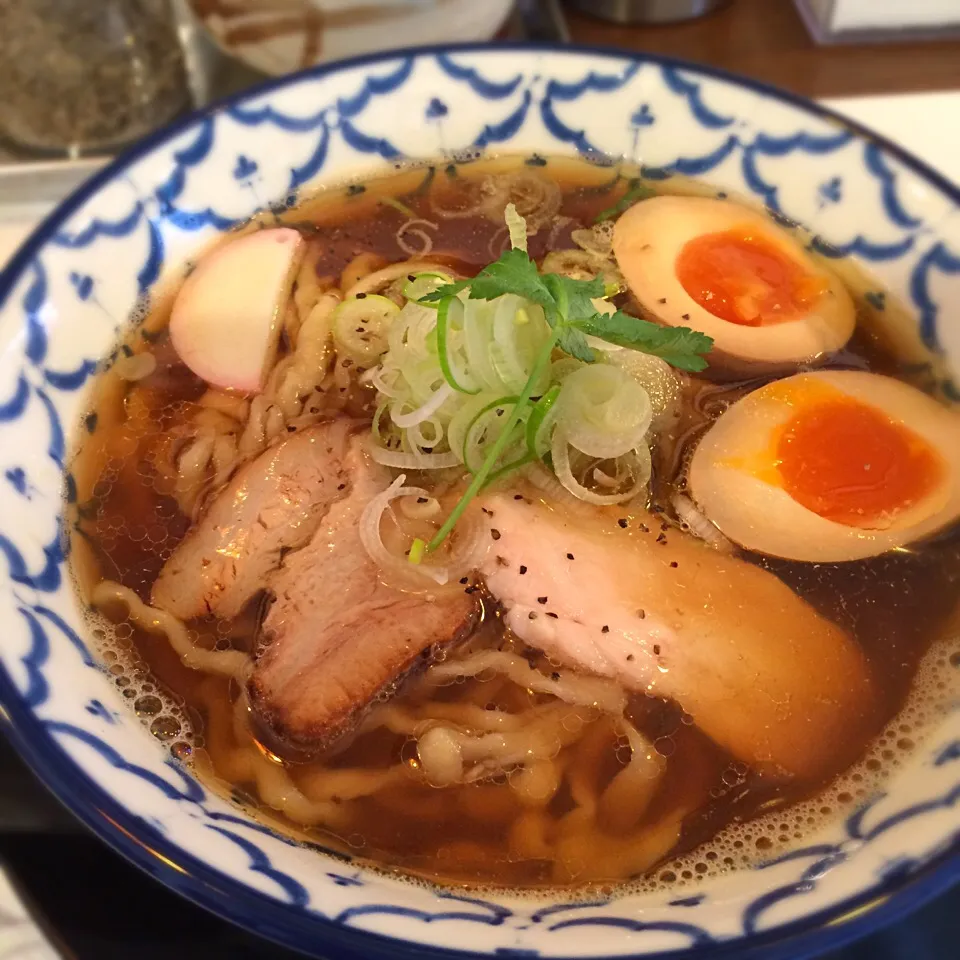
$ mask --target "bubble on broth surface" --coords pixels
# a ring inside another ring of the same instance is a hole
[[[626,892],[672,894],[675,886],[694,885],[766,859],[805,842],[818,831],[847,816],[903,764],[941,718],[948,688],[959,689],[960,644],[935,644],[916,674],[908,701],[855,766],[810,799],[779,806],[764,817],[731,825],[697,848],[664,859],[645,878],[625,883],[604,880],[566,891],[562,888],[521,889],[524,897],[541,895],[550,901]],[[106,436],[106,454],[89,504],[96,518],[96,537],[106,555],[101,574],[116,577],[146,598],[158,567],[170,556],[188,524],[173,496],[179,458],[196,437],[194,428],[185,429],[197,414],[200,393],[191,392],[160,359],[153,384],[149,378],[133,387],[122,404],[126,421],[117,429],[102,414],[98,432],[95,418],[88,432],[99,444],[108,433],[124,434],[113,447]],[[90,620],[105,665],[122,698],[129,703],[147,730],[177,759],[199,771],[205,785],[243,807],[260,821],[312,844],[355,846],[360,855],[379,859],[370,867],[431,890],[431,881],[402,873],[420,867],[391,860],[390,850],[376,847],[377,839],[356,830],[313,829],[306,831],[288,824],[236,784],[227,796],[194,750],[203,748],[205,734],[214,741],[196,709],[157,680],[167,674],[162,666],[151,676],[141,656],[153,657],[157,649],[137,652],[143,634],[95,615]],[[764,381],[705,384],[690,398],[688,416],[664,429],[654,475],[681,488],[685,465],[700,433],[741,394]],[[658,755],[683,762],[682,744],[695,718],[678,711],[673,726],[658,728],[652,742]],[[728,764],[722,758],[714,788],[720,806],[751,788],[751,772],[742,764]],[[246,650],[245,637],[224,620],[203,624],[204,642],[222,650],[236,642]],[[149,314],[144,303],[134,315],[130,342],[140,349],[139,329],[148,349],[162,359],[165,341],[139,325]],[[400,759],[410,770],[420,767],[416,741],[410,738],[399,749]],[[516,785],[524,779],[522,768],[510,769],[496,781]],[[145,441],[166,430],[166,443],[144,456]],[[667,503],[663,529],[678,523],[671,514],[667,497],[652,506],[659,513]],[[467,681],[451,677],[444,695],[458,696]],[[511,889],[468,878],[471,891]],[[615,742],[616,759],[625,764],[632,753],[626,744]],[[508,698],[492,696],[488,708],[510,710]],[[448,871],[450,885],[461,886],[461,875]],[[522,862],[520,855],[505,855],[496,862]],[[201,500],[196,508],[183,511],[196,516],[205,503]],[[391,699],[386,691],[375,699],[378,704]],[[136,562],[124,565],[124,555],[136,556]],[[688,845],[701,835],[690,829]],[[546,664],[558,666],[556,660],[545,657]],[[879,581],[889,590],[890,579]],[[448,864],[457,861],[447,852]]]
[[[960,637],[951,637],[935,643],[920,663],[909,696],[902,709],[872,742],[862,759],[809,799],[793,803],[788,807],[742,823],[731,823],[711,839],[679,857],[671,858],[648,876],[624,885],[624,892],[649,892],[697,883],[755,865],[759,861],[775,858],[838,820],[848,816],[902,767],[943,718],[953,698],[949,691],[957,689],[956,664],[960,663]],[[912,735],[908,739],[902,735],[904,728]]]
[[[125,699],[131,701],[134,712],[145,728],[160,742],[170,746],[172,755],[185,760],[190,754],[180,746],[184,744],[191,749],[197,745],[197,736],[186,711],[176,696],[155,681],[151,673],[145,669],[131,641],[133,629],[127,620],[115,624],[99,613],[89,612],[90,633],[98,653]]]
[[[696,885],[776,857],[850,813],[902,767],[940,721],[952,698],[947,692],[957,687],[956,671],[960,661],[960,638],[954,637],[936,642],[919,665],[908,700],[902,709],[876,737],[861,760],[812,797],[746,822],[729,824],[708,841],[679,856],[669,858],[645,877],[603,888],[626,895],[637,893],[661,893]],[[177,698],[145,672],[123,627],[94,612],[90,617],[90,633],[105,664],[146,729],[170,750],[172,757],[190,766],[193,751],[203,745],[203,737]],[[370,862],[370,868],[424,889],[434,889],[431,881],[393,869],[387,863]],[[726,768],[723,782],[731,786],[742,782],[749,770],[737,761]],[[564,888],[518,889],[524,897],[555,901]],[[579,899],[601,889],[601,885],[570,888],[570,897]],[[477,894],[502,892],[507,888],[471,883]],[[257,807],[235,800],[238,804],[257,817]],[[406,757],[416,757],[416,744],[412,739]],[[520,770],[510,770],[508,778],[517,776]]]
[[[645,877],[615,886],[626,893],[652,893],[695,885],[775,857],[850,813],[902,766],[943,715],[943,710],[957,684],[957,669],[960,665],[960,640],[935,642],[921,662],[905,705],[876,738],[860,761],[810,798],[747,822],[729,824],[711,839],[684,854],[669,859]],[[90,614],[90,633],[122,697],[130,703],[143,726],[180,761],[190,766],[194,750],[203,747],[203,731],[193,722],[181,700],[153,678],[137,653],[133,628],[126,619],[114,624],[101,614]],[[100,544],[109,551],[119,540],[133,541],[148,546],[161,560],[169,557],[180,538],[171,527],[177,513],[172,500],[159,498],[152,516],[131,519],[119,514],[99,515]],[[112,458],[101,474],[93,491],[95,501],[105,502],[128,466]],[[723,773],[714,793],[719,797],[743,784],[748,772],[744,764],[732,764]],[[153,467],[136,464],[138,480],[157,493],[169,494],[164,480]],[[370,867],[430,889],[431,882],[372,862]],[[654,747],[661,756],[671,756],[676,743],[667,732],[655,739]],[[216,648],[228,647],[230,624],[218,620],[214,626]],[[523,896],[556,898],[563,890],[549,886],[540,890],[523,888]],[[160,418],[183,416],[180,403],[166,406],[159,414]],[[403,757],[415,767],[416,750],[413,744]],[[570,889],[571,898],[585,896],[585,887]],[[678,721],[681,726],[693,724],[693,718],[683,713]],[[481,884],[470,884],[479,891],[504,889]],[[521,770],[510,770],[507,778],[514,780]],[[196,630],[190,630],[191,640],[199,639]],[[269,820],[271,811],[264,809],[261,815]],[[376,701],[387,701],[390,695],[382,694]],[[451,683],[462,684],[465,678],[457,677]],[[257,817],[257,807],[245,805]]]

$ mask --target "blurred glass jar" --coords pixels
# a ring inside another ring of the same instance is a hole
[[[107,152],[126,145],[176,116],[190,103],[182,53],[168,0],[0,0],[0,136],[12,146],[38,152],[72,155]]]

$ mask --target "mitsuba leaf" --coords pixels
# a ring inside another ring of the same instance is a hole
[[[707,362],[703,355],[709,352],[713,344],[712,339],[704,334],[685,327],[665,327],[619,311],[610,315],[597,314],[592,318],[578,321],[575,326],[585,334],[593,336],[621,346],[641,351],[659,357],[679,369],[691,372],[698,372],[706,368]]]
[[[579,330],[572,326],[562,328],[558,337],[558,345],[560,349],[579,360],[590,363],[596,361],[594,352],[587,342],[585,335]]]
[[[556,309],[555,301],[535,264],[523,250],[511,249],[502,254],[500,258],[481,270],[474,278],[445,285],[421,298],[424,302],[436,302],[447,296],[455,295],[465,289],[469,289],[469,296],[474,299],[492,300],[505,294],[515,294],[542,306],[552,323]]]

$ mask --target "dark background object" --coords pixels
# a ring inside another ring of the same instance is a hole
[[[649,52],[675,56],[726,69],[813,98],[960,89],[960,40],[896,41],[879,45],[847,45],[818,46],[809,34],[792,0],[732,0],[708,16],[678,24],[626,27],[565,7],[571,35],[576,43],[617,47],[638,53]]]
[[[702,16],[713,11],[723,4],[727,0],[566,0],[570,6],[583,12],[602,19],[624,24],[673,23]]]
[[[956,24],[956,11],[953,11],[952,22],[936,26],[908,26],[889,28],[849,28],[834,30],[829,25],[838,0],[831,0],[824,11],[822,2],[816,0],[793,0],[813,39],[819,44],[848,43],[876,43],[909,40],[942,40],[960,37],[960,25]],[[910,10],[909,0],[900,0],[903,10]]]

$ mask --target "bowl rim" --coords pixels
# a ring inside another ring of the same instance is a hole
[[[73,815],[116,852],[179,895],[255,935],[314,957],[315,949],[344,948],[349,956],[368,957],[375,946],[379,956],[427,960],[467,960],[492,954],[438,947],[351,927],[259,893],[193,855],[135,815],[103,789],[66,754],[21,697],[5,667],[0,662],[0,729],[29,768]],[[821,119],[826,119],[875,144],[960,208],[960,186],[888,138],[812,100],[757,80],[720,68],[651,52],[636,52],[608,46],[558,43],[511,42],[500,45],[472,42],[399,48],[322,64],[264,82],[212,102],[155,131],[120,154],[73,191],[30,234],[0,273],[0,310],[4,306],[25,269],[70,216],[134,162],[223,109],[309,79],[405,57],[416,58],[441,54],[529,52],[568,56],[584,55],[671,67],[752,90]],[[707,946],[624,956],[620,960],[666,960],[682,956],[697,960],[761,956],[766,960],[790,960],[839,947],[897,921],[960,881],[960,831],[956,832],[941,851],[913,872],[875,883],[839,903],[764,932],[744,935]],[[592,960],[582,955],[572,958],[552,954],[554,960]],[[318,932],[330,939],[318,944]]]

